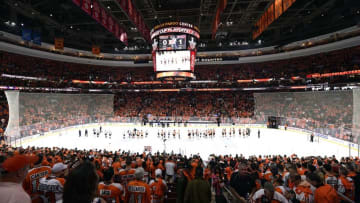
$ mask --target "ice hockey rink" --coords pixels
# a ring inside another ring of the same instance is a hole
[[[186,127],[170,127],[166,128],[131,125],[102,125],[102,132],[99,137],[93,134],[93,129],[99,130],[100,125],[91,125],[73,127],[46,133],[42,136],[35,136],[18,141],[17,145],[25,147],[29,146],[48,147],[62,147],[70,149],[104,149],[108,151],[123,151],[138,152],[142,153],[146,147],[150,147],[152,153],[167,151],[167,153],[180,153],[188,156],[196,154],[200,155],[203,159],[207,159],[210,154],[221,155],[232,155],[241,154],[247,157],[253,155],[290,155],[295,153],[299,156],[330,156],[334,155],[339,158],[347,156],[358,156],[358,147],[355,143],[349,147],[348,142],[327,138],[315,137],[314,142],[310,142],[310,134],[292,129],[269,129],[262,127],[250,127],[251,131],[250,136],[246,137],[238,135],[238,129],[246,126],[225,126],[218,127],[214,125],[208,126],[202,125]],[[214,138],[201,136],[188,137],[188,130],[204,130],[208,128],[213,128],[217,131]],[[129,137],[127,131],[135,129],[145,132],[143,137]],[[223,137],[222,132],[223,127],[228,130],[235,127],[235,135]],[[170,132],[170,136],[166,135],[166,142],[157,134],[162,130],[167,133]],[[113,136],[105,138],[104,131],[111,131]],[[180,136],[173,137],[172,132],[180,130]],[[88,137],[83,136],[86,128],[88,131]],[[79,138],[79,130],[83,132]],[[260,138],[258,138],[258,130],[260,130]],[[145,134],[146,130],[148,133],[147,137]]]

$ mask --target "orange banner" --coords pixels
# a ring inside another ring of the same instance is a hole
[[[262,15],[255,24],[255,27],[258,27],[258,29],[254,29],[252,35],[254,40],[262,34],[270,24],[274,21],[293,4],[296,0],[275,0],[264,12]]]
[[[275,0],[275,4],[274,2],[275,8],[275,19],[279,18],[282,13],[283,13],[282,0]]]

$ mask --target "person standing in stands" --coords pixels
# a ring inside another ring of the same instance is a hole
[[[156,169],[155,172],[156,179],[150,181],[149,186],[150,184],[151,193],[151,197],[152,203],[164,203],[165,198],[165,194],[167,190],[167,186],[166,181],[161,178],[162,177],[162,173],[161,169]]]
[[[72,171],[70,173],[65,183],[64,188],[63,199],[63,203],[92,203],[96,195],[98,184],[99,179],[94,166],[92,163],[86,161],[81,164]]]
[[[143,183],[144,173],[144,169],[142,168],[137,168],[135,174],[134,173],[136,180],[130,181],[127,186],[126,189],[125,202],[128,203],[150,203],[151,201],[151,193],[149,185],[144,182]]]
[[[307,175],[308,182],[317,189],[315,190],[314,195],[314,203],[339,203],[340,201],[337,193],[335,189],[331,186],[327,184],[324,184],[324,181],[322,181],[320,176],[318,174],[314,173],[311,173]]]
[[[56,163],[52,168],[52,174],[47,177],[41,178],[39,182],[38,192],[43,193],[41,196],[42,199],[45,200],[50,203],[55,203],[60,200],[62,200],[63,190],[63,189],[65,182],[65,178],[68,174],[68,166],[60,162],[61,163]]]
[[[105,171],[104,174],[104,182],[100,182],[98,186],[98,193],[102,199],[103,198],[106,202],[116,203],[120,203],[121,198],[124,191],[124,190],[121,184],[113,182],[114,171],[112,167],[111,167]]]
[[[255,202],[269,202],[284,203],[288,203],[288,201],[283,195],[276,191],[275,190],[274,186],[269,182],[266,182],[263,189],[259,189],[259,190],[255,192],[251,199]]]
[[[35,163],[33,168],[29,170],[27,175],[23,183],[23,186],[26,192],[31,196],[33,202],[41,201],[39,199],[39,194],[37,190],[39,184],[39,180],[42,178],[46,177],[51,174],[51,168],[48,166],[42,166],[43,156],[44,155],[40,154],[38,156],[38,161]]]
[[[195,175],[195,179],[189,182],[186,188],[184,199],[184,203],[210,203],[211,201],[211,190],[209,182],[203,179],[203,170],[201,167],[197,167],[196,170]]]
[[[237,193],[241,196],[245,198],[249,197],[248,196],[252,191],[252,189],[256,187],[255,182],[250,176],[250,174],[247,170],[247,167],[245,162],[240,162],[238,166],[238,171],[233,173],[232,174],[230,180],[230,186],[234,188]]]
[[[35,162],[37,157],[33,157],[22,155],[15,155],[15,156],[8,158],[2,163],[0,163],[0,199],[2,203],[30,203],[31,201],[30,195],[26,193],[22,187],[21,184],[25,178],[28,172],[29,166]]]

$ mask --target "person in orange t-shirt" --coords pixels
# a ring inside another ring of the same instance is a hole
[[[314,203],[338,203],[340,202],[339,197],[335,189],[331,186],[327,184],[324,184],[319,175],[315,173],[309,173],[307,177],[310,184],[317,188],[314,193]]]
[[[29,170],[27,175],[23,183],[23,187],[25,191],[29,194],[32,200],[32,202],[38,202],[42,200],[39,200],[39,194],[37,190],[39,185],[39,180],[42,178],[46,177],[51,174],[51,168],[47,166],[41,166],[42,160],[43,162],[43,157],[42,155],[38,155],[38,161],[35,163],[33,168]]]
[[[113,183],[114,170],[110,167],[109,169],[104,172],[104,182],[100,182],[98,186],[98,195],[102,198],[107,202],[111,202],[120,203],[124,190],[121,184],[117,183]]]
[[[150,186],[144,182],[142,181],[144,177],[144,169],[142,168],[137,168],[135,174],[134,173],[136,180],[130,181],[127,186],[126,189],[125,202],[128,203],[150,203],[151,201],[151,193]]]

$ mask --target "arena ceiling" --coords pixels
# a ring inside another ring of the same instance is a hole
[[[273,22],[259,38],[252,40],[251,35],[255,23],[274,0],[228,0],[227,5],[221,16],[221,22],[215,39],[211,39],[212,24],[215,16],[218,0],[133,0],[134,5],[144,18],[147,27],[151,28],[158,24],[170,21],[180,21],[187,22],[197,25],[200,29],[202,46],[198,50],[220,50],[244,49],[262,46],[276,45],[280,46],[287,43],[308,38],[342,29],[359,23],[360,13],[360,0],[297,0],[280,18]],[[1,23],[1,29],[14,32],[20,32],[22,26],[40,31],[44,42],[53,43],[55,35],[65,37],[65,46],[89,50],[94,43],[101,46],[102,51],[111,52],[127,52],[150,53],[150,45],[144,41],[132,22],[120,7],[118,0],[98,0],[104,8],[108,9],[116,19],[127,31],[129,42],[128,48],[78,7],[70,0],[7,0],[0,5],[1,21],[6,22],[16,22],[16,26],[12,28]]]

